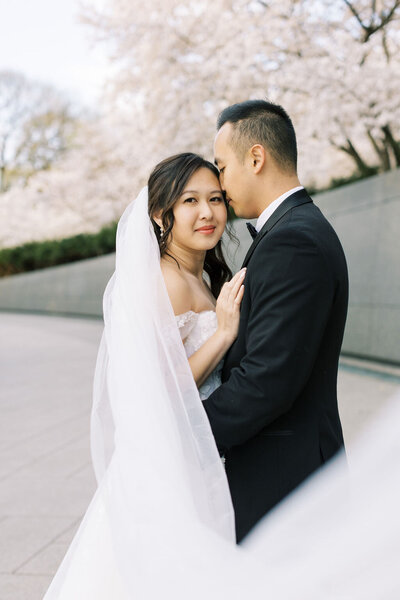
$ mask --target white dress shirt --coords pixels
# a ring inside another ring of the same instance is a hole
[[[255,226],[258,233],[270,217],[284,200],[294,193],[305,188],[302,186],[298,186],[291,189],[283,194],[272,202],[260,215]]]

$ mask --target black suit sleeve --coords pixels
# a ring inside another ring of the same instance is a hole
[[[250,261],[245,282],[246,293],[250,294],[251,307],[246,332],[246,351],[238,367],[233,368],[228,379],[203,402],[218,446],[222,452],[234,446],[244,443],[289,410],[307,382],[317,355],[321,339],[329,317],[334,295],[334,281],[321,251],[306,235],[285,227],[269,234],[259,244]]]

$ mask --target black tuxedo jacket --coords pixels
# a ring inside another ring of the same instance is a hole
[[[305,191],[300,190],[287,198],[271,216],[253,242],[243,264],[247,269],[238,336],[225,358],[221,386],[203,403],[219,448],[226,458],[226,470],[235,511],[237,540],[241,540],[261,517],[344,445],[336,395],[338,362],[348,305],[348,279],[345,257],[336,233]]]

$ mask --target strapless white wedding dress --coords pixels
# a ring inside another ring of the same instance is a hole
[[[202,346],[215,332],[217,328],[217,319],[215,311],[211,310],[207,310],[197,313],[191,310],[175,317],[185,349],[188,358]],[[222,360],[199,388],[200,399],[204,400],[217,388],[221,385],[221,374],[223,362]]]

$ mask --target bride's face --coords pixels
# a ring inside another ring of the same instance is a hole
[[[182,247],[197,250],[207,250],[215,247],[222,235],[227,222],[227,211],[218,178],[207,168],[199,168],[188,181],[183,192],[173,207],[174,223],[172,230],[172,243]]]

